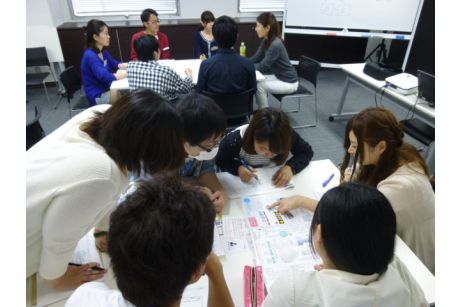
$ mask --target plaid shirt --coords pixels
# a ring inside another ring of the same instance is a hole
[[[127,66],[128,80],[130,89],[145,88],[151,88],[158,93],[166,98],[166,99],[173,100],[177,98],[178,94],[188,94],[194,87],[191,76],[183,79],[170,67],[160,65],[156,61],[152,60],[148,62],[138,61],[130,61]]]

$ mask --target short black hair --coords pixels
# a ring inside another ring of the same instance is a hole
[[[168,306],[180,298],[185,288],[189,283],[193,275],[206,260],[212,249],[215,213],[213,205],[209,198],[195,187],[185,185],[176,177],[157,177],[150,181],[139,181],[136,190],[127,196],[111,215],[109,232],[108,251],[118,287],[124,298],[136,306],[140,307],[149,306]]]
[[[184,133],[185,141],[189,142],[192,146],[196,146],[208,138],[221,135],[225,131],[226,125],[226,118],[224,113],[220,107],[209,97],[193,92],[184,97],[177,105],[177,109],[183,120],[184,124]]]
[[[313,216],[310,231],[310,245],[314,251],[312,240],[313,234],[320,223],[324,246],[327,254],[337,269],[357,274],[368,275],[385,272],[394,255],[396,228],[396,216],[389,202],[383,194],[375,188],[361,183],[345,183],[326,192],[320,200]]]
[[[212,32],[215,40],[220,48],[230,48],[234,46],[238,35],[238,27],[234,19],[228,16],[224,15],[219,17],[216,19],[212,28]]]
[[[141,168],[150,173],[171,170],[177,170],[182,166],[187,155],[184,148],[184,135],[182,118],[170,103],[151,89],[144,88],[135,90],[123,96],[113,103],[111,107],[103,113],[96,111],[94,117],[80,126],[81,130],[89,134],[97,143],[103,147],[108,155],[121,167],[140,175]]]
[[[215,21],[215,18],[212,12],[208,10],[204,11],[203,11],[201,15],[201,22],[206,23],[204,24]]]
[[[143,10],[140,16],[142,22],[148,22],[150,17],[152,14],[158,17],[158,13],[154,10],[150,8]]]
[[[134,42],[135,49],[139,59],[141,61],[147,62],[151,60],[154,60],[154,51],[159,51],[159,43],[157,39],[153,36],[151,35],[143,35]]]

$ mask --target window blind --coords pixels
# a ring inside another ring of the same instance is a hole
[[[100,0],[72,0],[72,6],[75,16],[89,16],[112,15],[129,15],[140,14],[145,8],[152,8],[160,14],[177,14],[177,0]]]
[[[272,11],[270,12],[277,11],[284,11],[284,10],[286,6],[286,0],[239,0],[239,11],[242,12],[257,12]]]

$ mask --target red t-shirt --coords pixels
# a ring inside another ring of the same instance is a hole
[[[166,34],[162,33],[163,32],[158,32],[157,34],[161,53],[160,54],[160,59],[168,59],[171,57],[169,44],[169,40]],[[133,34],[131,41],[131,47],[130,60],[133,61],[137,61],[138,57],[134,47],[134,42],[143,35],[145,35],[145,31],[144,30]]]

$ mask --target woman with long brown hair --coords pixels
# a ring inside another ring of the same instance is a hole
[[[260,44],[256,52],[250,59],[255,65],[255,69],[259,71],[266,76],[265,80],[258,82],[257,88],[256,99],[259,108],[263,108],[268,107],[268,93],[281,94],[287,94],[295,92],[298,87],[298,77],[296,71],[290,62],[288,54],[283,42],[279,25],[273,13],[266,12],[259,15],[257,18],[255,30],[258,36],[261,40]]]
[[[369,108],[360,112],[349,121],[346,127],[344,146],[346,152],[341,169],[341,175],[342,181],[357,181],[376,187],[388,198],[397,216],[397,233],[428,268],[434,273],[435,269],[435,197],[429,179],[429,172],[426,163],[414,146],[404,142],[403,128],[391,111],[381,108]],[[288,211],[296,207],[304,207],[314,211],[318,201],[304,197],[296,196],[289,199],[284,199],[272,206],[278,206],[280,211]],[[352,165],[348,168],[350,160]]]

